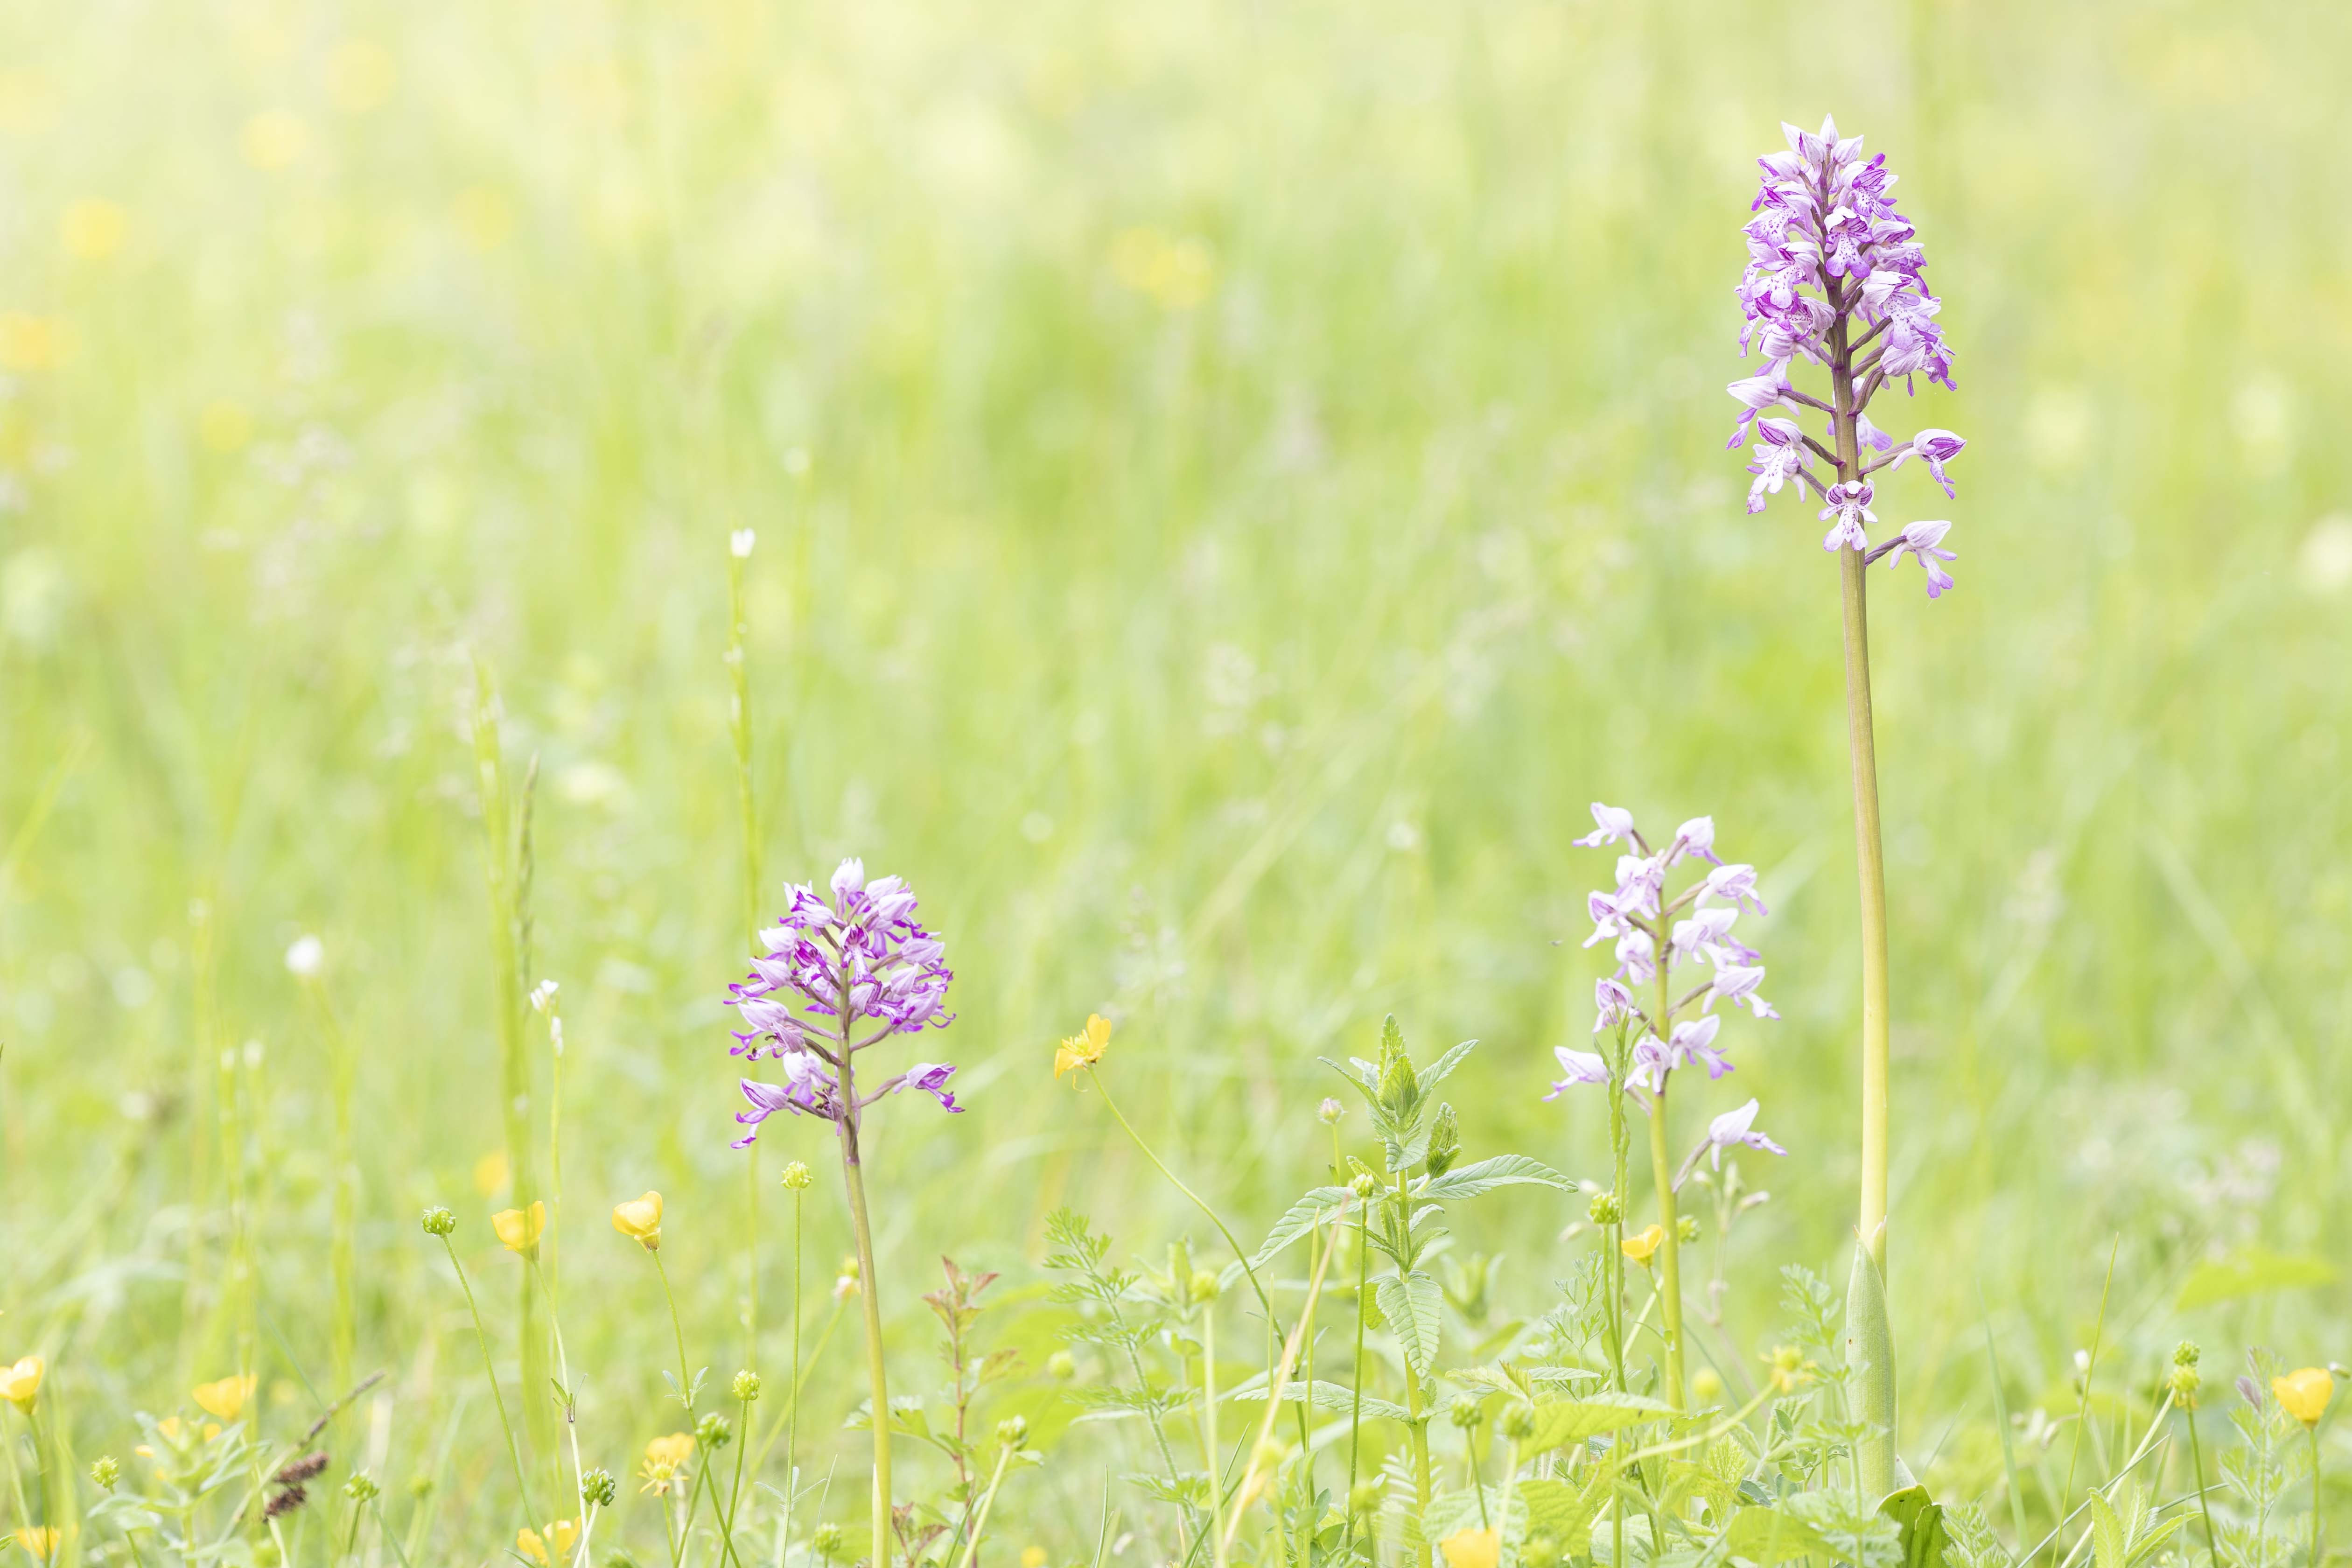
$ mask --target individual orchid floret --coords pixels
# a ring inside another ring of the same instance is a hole
[[[1925,569],[1931,601],[1955,586],[1955,580],[1941,563],[1957,559],[1957,552],[1938,547],[1952,524],[1948,521],[1925,521],[1910,523],[1895,540],[1882,547],[1891,566],[1898,563],[1906,552],[1913,555]],[[1870,558],[1874,561],[1879,553],[1874,551]]]
[[[1550,1084],[1550,1092],[1543,1097],[1546,1101],[1555,1099],[1573,1086],[1580,1084],[1608,1085],[1612,1079],[1606,1058],[1596,1053],[1583,1052],[1565,1047],[1554,1047],[1554,1053],[1565,1076]]]
[[[1779,1018],[1779,1014],[1758,993],[1766,972],[1762,966],[1725,965],[1716,970],[1702,1004],[1702,1010],[1709,1012],[1718,1001],[1748,1005],[1758,1018]]]
[[[1654,941],[1643,931],[1633,930],[1626,932],[1616,943],[1614,953],[1618,965],[1617,975],[1636,984],[1648,984],[1656,973]]]
[[[1597,1035],[1607,1029],[1624,1025],[1639,1016],[1630,989],[1615,978],[1604,977],[1595,982],[1596,1019],[1592,1032]]]
[[[1757,441],[1752,450],[1753,459],[1746,470],[1753,476],[1746,509],[1750,515],[1764,511],[1767,494],[1778,494],[1790,480],[1810,479],[1804,468],[1806,455],[1805,439],[1794,421],[1769,417],[1757,420]]]
[[[1921,430],[1892,459],[1889,466],[1897,469],[1910,458],[1916,457],[1924,462],[1930,475],[1949,500],[1956,497],[1956,489],[1944,466],[1958,456],[1968,445],[1965,439],[1948,430],[1930,428]]]
[[[1718,905],[1696,910],[1691,917],[1675,922],[1671,934],[1671,963],[1677,963],[1702,954],[1718,967],[1732,964],[1752,964],[1759,958],[1758,952],[1729,933],[1740,911],[1737,908]]]
[[[911,1088],[934,1096],[948,1112],[960,1115],[965,1108],[957,1105],[953,1093],[946,1086],[957,1069],[953,1064],[925,1063],[917,1065],[886,1086],[881,1092],[895,1093]]]
[[[1723,1152],[1727,1149],[1742,1145],[1784,1156],[1789,1152],[1765,1133],[1752,1127],[1760,1107],[1757,1099],[1751,1099],[1745,1105],[1714,1118],[1709,1124],[1706,1138],[1712,1165],[1719,1170]]]
[[[1769,913],[1757,891],[1755,868],[1748,864],[1717,865],[1706,876],[1704,890],[1698,895],[1702,906],[1711,900],[1720,900],[1737,906],[1750,908],[1759,915]]]
[[[1831,486],[1824,497],[1826,504],[1817,516],[1823,520],[1835,520],[1823,537],[1822,547],[1827,552],[1849,547],[1867,552],[1870,543],[1864,525],[1878,521],[1869,506],[1874,497],[1874,487],[1864,481],[1846,481]]]
[[[1762,409],[1775,406],[1794,410],[1788,398],[1790,389],[1783,369],[1776,368],[1763,374],[1734,381],[1726,387],[1729,395],[1743,405],[1745,409],[1727,444],[1727,449],[1736,449],[1746,440],[1750,425],[1759,421]]]
[[[1664,857],[1666,865],[1671,866],[1686,855],[1705,859],[1715,866],[1722,863],[1713,851],[1715,826],[1711,816],[1691,818],[1681,825]]]
[[[1591,834],[1572,841],[1577,847],[1595,847],[1629,839],[1633,830],[1633,817],[1631,811],[1593,801],[1590,809],[1596,824],[1596,830]]]

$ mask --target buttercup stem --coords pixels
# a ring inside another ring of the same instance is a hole
[[[1219,1479],[1219,1441],[1216,1415],[1214,1315],[1216,1303],[1213,1298],[1203,1303],[1202,1366],[1203,1407],[1202,1421],[1204,1461],[1209,1485],[1212,1557],[1216,1568],[1224,1568],[1227,1559],[1223,1530],[1223,1502]],[[1280,1390],[1272,1390],[1269,1397],[1279,1396]]]
[[[2313,1498],[2310,1527],[2309,1568],[2320,1568],[2322,1561],[2319,1551],[2321,1502],[2320,1461],[2321,1456],[2315,1421],[2305,1426],[2311,1449]]]
[[[447,1237],[443,1236],[444,1244],[468,1304],[485,1364],[486,1376],[490,1384],[519,1489],[519,1502],[527,1524],[533,1523],[533,1512],[515,1437],[496,1375],[487,1335],[470,1284]]]
[[[1426,1423],[1422,1418],[1422,1385],[1409,1354],[1402,1356],[1407,1388],[1409,1425],[1413,1457],[1417,1510],[1426,1512],[1432,1500],[1433,1491]],[[1395,1176],[1395,1192],[1402,1226],[1410,1227],[1412,1212],[1407,1173],[1400,1170]]]
[[[1367,1313],[1370,1205],[1367,1203],[1359,1229],[1359,1282],[1356,1296],[1356,1340],[1351,1388],[1351,1409],[1347,1499],[1348,1542],[1352,1544],[1357,1509],[1353,1499],[1359,1473],[1361,1410]]]
[[[678,1398],[689,1415],[692,1409],[692,1392],[681,1323],[659,1251],[656,1247],[651,1252],[672,1320],[679,1363]]]

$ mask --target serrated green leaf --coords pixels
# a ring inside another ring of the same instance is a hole
[[[1426,1540],[1441,1543],[1462,1531],[1490,1528],[1497,1531],[1507,1550],[1524,1539],[1528,1531],[1528,1510],[1522,1500],[1490,1486],[1476,1489],[1451,1490],[1438,1494],[1422,1514],[1422,1529]]]
[[[1312,1385],[1311,1406],[1315,1408],[1346,1414],[1355,1409],[1355,1392],[1350,1387],[1318,1379]],[[1405,1406],[1366,1394],[1360,1402],[1363,1416],[1410,1422],[1412,1418]],[[1308,1400],[1308,1384],[1295,1380],[1285,1385],[1282,1399],[1294,1403]],[[1262,1401],[1266,1397],[1264,1384],[1229,1395],[1234,1401]]]
[[[1604,1465],[1595,1465],[1580,1489],[1559,1479],[1533,1479],[1518,1482],[1517,1491],[1528,1510],[1528,1534],[1549,1533],[1559,1543],[1564,1557],[1585,1553],[1591,1524],[1610,1495],[1611,1468]]]
[[[2096,1568],[2126,1568],[2127,1534],[2123,1522],[2105,1498],[2094,1490],[2088,1500],[2093,1522],[2094,1559]]]
[[[1579,1401],[1547,1401],[1534,1405],[1535,1429],[1520,1445],[1523,1453],[1538,1453],[1632,1426],[1664,1419],[1675,1414],[1672,1407],[1659,1401],[1627,1394]]]
[[[1942,1506],[1932,1501],[1924,1487],[1916,1485],[1895,1491],[1882,1500],[1879,1510],[1895,1521],[1900,1529],[1905,1568],[1944,1568],[1944,1551],[1947,1540]]]
[[[1299,1200],[1275,1224],[1267,1237],[1251,1259],[1253,1268],[1262,1267],[1296,1240],[1310,1232],[1314,1226],[1351,1201],[1352,1194],[1345,1187],[1325,1186],[1313,1189]]]
[[[1427,1377],[1438,1352],[1441,1326],[1442,1290],[1434,1278],[1417,1270],[1402,1276],[1391,1275],[1377,1282],[1375,1300],[1417,1375]]]
[[[1505,1154],[1464,1166],[1428,1181],[1413,1194],[1420,1200],[1446,1201],[1476,1196],[1499,1187],[1517,1184],[1540,1184],[1562,1190],[1571,1189],[1575,1184],[1538,1162],[1520,1154]]]
[[[1428,1068],[1420,1070],[1416,1076],[1418,1090],[1425,1098],[1436,1085],[1444,1080],[1477,1045],[1478,1041],[1469,1040],[1458,1044]]]
[[[1762,1568],[1775,1568],[1776,1564],[1808,1556],[1832,1556],[1830,1544],[1812,1525],[1773,1508],[1751,1506],[1737,1510],[1717,1541],[1716,1548],[1723,1556],[1741,1559]]]

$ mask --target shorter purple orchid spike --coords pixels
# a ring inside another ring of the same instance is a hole
[[[1722,1153],[1726,1149],[1742,1145],[1785,1156],[1788,1152],[1762,1131],[1754,1130],[1753,1124],[1759,1110],[1759,1102],[1753,1098],[1744,1105],[1714,1118],[1710,1123],[1707,1134],[1712,1166],[1719,1170]]]

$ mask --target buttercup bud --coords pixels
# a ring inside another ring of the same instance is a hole
[[[814,1179],[809,1166],[803,1162],[793,1161],[784,1167],[782,1177],[782,1185],[795,1192],[804,1190],[812,1184]]]
[[[1351,1513],[1360,1514],[1369,1513],[1377,1509],[1384,1489],[1383,1483],[1376,1479],[1367,1479],[1358,1483],[1349,1492],[1349,1506]]]
[[[1221,1283],[1215,1272],[1205,1270],[1197,1270],[1191,1276],[1189,1289],[1191,1297],[1197,1301],[1213,1301],[1221,1292]]]
[[[343,1489],[345,1495],[355,1503],[364,1504],[373,1500],[380,1495],[380,1488],[363,1471],[353,1475],[345,1481]]]
[[[748,1369],[737,1373],[730,1384],[730,1394],[740,1403],[753,1403],[761,1396],[761,1381],[758,1373]]]
[[[453,1212],[445,1207],[433,1207],[425,1210],[421,1217],[421,1226],[425,1234],[439,1237],[447,1237],[456,1229],[456,1219]]]
[[[2200,1357],[2200,1347],[2192,1341],[2183,1340],[2176,1348],[2172,1359],[2176,1366],[2192,1368],[2198,1366]]]
[[[2175,1365],[2166,1382],[2176,1408],[2192,1412],[2198,1408],[2198,1394],[2202,1381],[2194,1364]]]
[[[844,1532],[839,1525],[832,1523],[820,1525],[814,1534],[812,1543],[820,1557],[829,1559],[838,1555],[844,1546]]]
[[[998,1422],[996,1434],[999,1443],[1005,1447],[1017,1450],[1023,1447],[1028,1435],[1028,1425],[1024,1417],[1016,1414]]]
[[[1686,1215],[1679,1217],[1677,1224],[1677,1235],[1680,1241],[1685,1244],[1696,1242],[1701,1237],[1699,1223],[1696,1216]]]
[[[1070,1382],[1076,1374],[1076,1363],[1074,1354],[1066,1349],[1055,1352],[1049,1357],[1046,1365],[1049,1375],[1060,1382]]]
[[[1622,1218],[1622,1205],[1617,1194],[1612,1191],[1594,1194],[1590,1203],[1588,1212],[1591,1221],[1598,1226],[1610,1226],[1621,1223]]]
[[[1367,1173],[1355,1175],[1349,1183],[1349,1190],[1358,1200],[1369,1200],[1379,1188],[1379,1183],[1375,1177]]]
[[[598,1508],[611,1507],[616,1494],[616,1481],[610,1472],[600,1467],[591,1470],[582,1477],[581,1493],[583,1503]]]
[[[1452,1425],[1458,1428],[1466,1429],[1476,1426],[1482,1419],[1481,1403],[1473,1396],[1464,1394],[1455,1396],[1449,1406],[1448,1416]]]
[[[1337,1098],[1327,1097],[1319,1104],[1318,1110],[1318,1120],[1328,1125],[1337,1124],[1345,1115],[1345,1107]]]
[[[725,1416],[716,1412],[710,1412],[702,1416],[696,1427],[695,1436],[698,1444],[706,1450],[714,1450],[724,1446],[732,1439],[731,1425]]]
[[[1523,1441],[1533,1435],[1535,1427],[1535,1415],[1532,1405],[1523,1402],[1515,1402],[1505,1409],[1498,1422],[1498,1429],[1504,1436],[1515,1442]]]
[[[110,1456],[102,1456],[90,1466],[89,1473],[93,1483],[105,1491],[111,1492],[120,1480],[120,1463]]]

